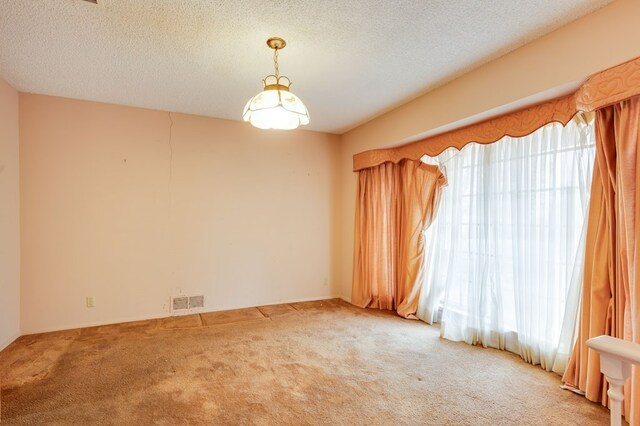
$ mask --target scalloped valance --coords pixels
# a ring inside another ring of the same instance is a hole
[[[436,156],[451,147],[459,149],[472,142],[487,144],[495,142],[505,136],[518,137],[525,136],[550,123],[557,122],[565,125],[579,112],[590,112],[640,94],[640,57],[590,76],[578,90],[571,94],[455,130],[394,148],[370,150],[353,155],[353,170],[356,171],[388,162],[397,163],[404,159],[419,160],[423,155]]]

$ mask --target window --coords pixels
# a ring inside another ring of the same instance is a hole
[[[595,152],[592,125],[577,117],[566,126],[551,124],[523,138],[508,137],[489,145],[468,144],[462,151],[448,150],[433,160],[443,165],[448,179],[434,223],[425,233],[427,272],[417,315],[429,323],[440,321],[442,336],[448,339],[504,349],[518,353],[527,361],[561,373],[565,367],[572,344],[580,292],[588,197]]]

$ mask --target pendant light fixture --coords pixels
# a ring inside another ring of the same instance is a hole
[[[263,90],[247,102],[243,114],[244,121],[248,121],[255,127],[262,129],[282,129],[287,130],[296,128],[300,125],[305,125],[309,123],[309,113],[300,99],[294,94],[289,91],[291,84],[289,77],[279,75],[278,60],[278,52],[286,46],[286,41],[278,37],[272,37],[267,40],[267,45],[274,50],[273,60],[274,62],[275,74],[269,75],[263,79]]]

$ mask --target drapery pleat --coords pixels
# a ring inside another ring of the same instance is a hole
[[[639,255],[636,249],[640,235],[635,225],[640,222],[636,201],[640,195],[638,144],[640,140],[640,97],[636,97],[596,111],[596,165],[593,176],[585,258],[584,283],[578,338],[563,379],[566,384],[584,391],[588,399],[607,405],[607,384],[601,373],[598,353],[587,349],[586,340],[604,334],[640,343],[640,287],[636,273],[636,267]],[[625,417],[633,424],[640,423],[640,371],[634,366],[631,378],[625,386]]]
[[[359,174],[356,208],[354,270],[352,294],[352,303],[358,306],[391,310],[395,309],[396,258],[397,244],[397,225],[399,214],[400,175],[398,166],[392,163],[385,163],[381,165],[363,170]]]
[[[397,307],[398,314],[406,318],[415,318],[420,293],[425,274],[425,244],[424,231],[431,225],[437,211],[442,186],[446,183],[445,177],[436,166],[408,160],[401,165],[401,180],[402,184],[401,207],[400,238],[399,269],[397,299],[399,303]]]
[[[423,259],[425,250],[423,232],[434,219],[441,188],[446,179],[436,166],[425,164],[419,161],[405,160],[398,164],[386,163],[359,171],[355,231],[354,270],[352,294],[352,303],[358,306],[392,310],[397,310],[400,315],[406,318],[414,317],[423,275],[424,264]]]

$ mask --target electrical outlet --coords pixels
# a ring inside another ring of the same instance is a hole
[[[93,296],[87,296],[86,299],[86,306],[87,308],[91,308],[96,306],[95,301],[95,297]]]

